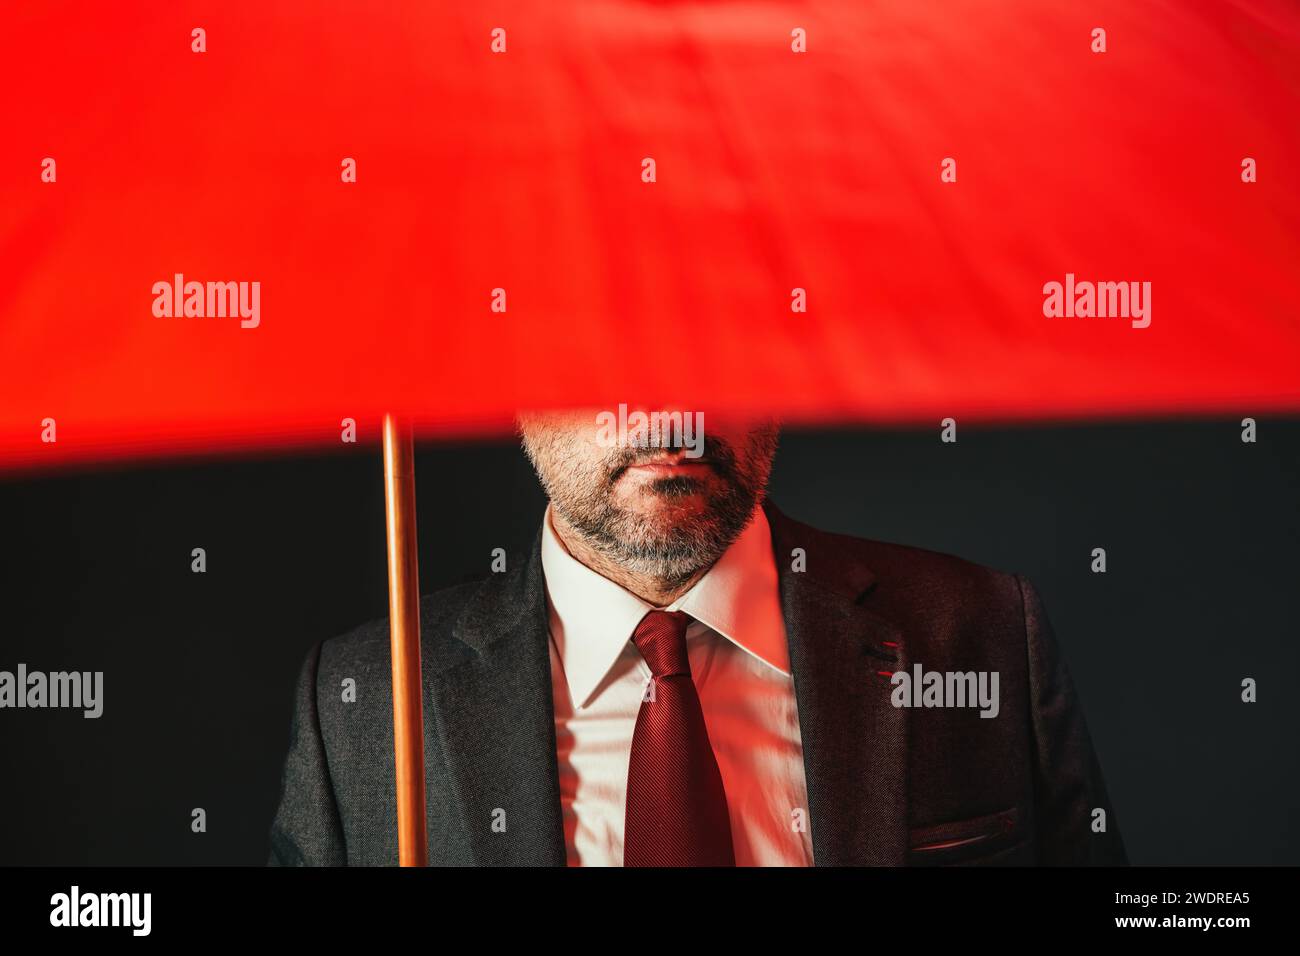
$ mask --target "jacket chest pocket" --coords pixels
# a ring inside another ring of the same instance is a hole
[[[1019,808],[1013,807],[998,812],[909,829],[909,865],[949,865],[996,854],[1024,842],[1026,838]]]

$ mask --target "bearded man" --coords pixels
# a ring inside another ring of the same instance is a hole
[[[1080,708],[1040,598],[1028,580],[943,554],[820,531],[784,516],[765,495],[779,432],[775,422],[711,419],[690,449],[633,435],[611,444],[598,411],[520,414],[521,441],[549,499],[531,548],[482,580],[429,593],[421,601],[428,847],[430,865],[750,866],[1123,864],[1126,854]],[[314,646],[302,666],[269,863],[280,865],[395,865],[398,857],[388,625],[385,618]],[[894,693],[911,673],[938,675],[934,683]],[[364,691],[345,703],[338,690],[349,677]],[[995,687],[994,706],[960,689]]]

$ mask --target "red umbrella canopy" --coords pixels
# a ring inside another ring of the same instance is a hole
[[[40,3],[10,9],[0,45],[5,124],[0,173],[0,459],[6,466],[337,440],[345,417],[372,439],[380,413],[395,408],[433,434],[499,430],[517,407],[669,402],[688,408],[760,411],[808,421],[936,422],[947,415],[980,419],[1197,413],[1251,414],[1300,408],[1300,189],[1300,8],[1289,2],[1230,3],[868,2],[311,3]]]

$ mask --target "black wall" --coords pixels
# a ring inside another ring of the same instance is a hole
[[[824,528],[932,548],[1029,575],[1041,591],[1078,686],[1131,858],[1136,863],[1300,863],[1294,808],[1297,789],[1297,549],[1300,545],[1300,421],[1261,420],[1257,444],[1242,444],[1237,420],[962,431],[956,445],[941,444],[934,431],[792,431],[784,435],[770,494],[789,515]],[[67,710],[0,710],[0,864],[261,864],[287,742],[291,685],[309,645],[387,611],[381,466],[374,447],[317,456],[179,464],[0,479],[0,669],[105,671],[105,715],[94,721]],[[523,455],[511,444],[424,445],[418,459],[422,590],[486,570],[492,549],[529,543],[545,502]],[[1243,677],[1259,681],[1259,703],[1240,702]],[[1108,573],[1089,571],[1093,547],[1107,550]],[[208,833],[189,831],[193,807],[207,810]],[[207,574],[189,570],[194,546],[207,549]]]

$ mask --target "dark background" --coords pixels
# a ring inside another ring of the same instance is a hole
[[[1236,420],[961,430],[957,444],[940,444],[937,431],[787,431],[777,458],[770,495],[789,515],[820,527],[945,551],[1030,577],[1040,589],[1074,675],[1132,861],[1139,864],[1300,863],[1295,815],[1297,784],[1297,547],[1300,543],[1300,421],[1260,419],[1258,444],[1243,444]],[[0,669],[104,671],[105,715],[92,721],[71,710],[0,710],[0,864],[261,864],[288,740],[292,681],[309,645],[387,612],[381,463],[376,447],[350,447],[327,454],[0,478]],[[513,443],[422,445],[417,463],[422,591],[488,569],[492,549],[530,543],[545,503],[527,462]],[[1240,682],[1247,675],[1259,681],[1259,703],[1242,704]],[[1090,573],[1092,548],[1107,549],[1108,573]],[[192,548],[207,549],[207,574],[190,572]],[[207,810],[208,833],[190,833],[190,812]]]

